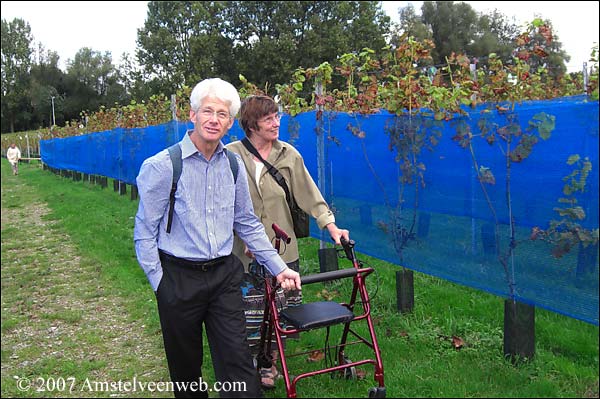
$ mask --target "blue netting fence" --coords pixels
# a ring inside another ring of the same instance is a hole
[[[534,227],[548,229],[550,221],[565,219],[555,210],[566,206],[558,200],[564,197],[565,177],[573,172],[575,165],[569,165],[566,159],[576,154],[591,161],[592,167],[583,193],[572,194],[585,213],[585,219],[576,221],[583,230],[598,229],[598,102],[588,101],[584,95],[553,100],[522,103],[511,116],[526,131],[532,118],[542,112],[555,117],[555,128],[548,139],[537,141],[527,159],[511,164],[509,172],[501,141],[491,144],[479,137],[472,138],[473,149],[479,170],[489,170],[496,184],[486,184],[487,197],[482,189],[471,153],[454,139],[467,125],[475,135],[483,123],[505,126],[508,115],[496,112],[482,113],[478,108],[466,116],[444,123],[425,116],[400,117],[384,112],[366,116],[327,112],[317,121],[317,112],[306,112],[295,117],[283,116],[280,139],[293,143],[303,156],[307,167],[336,214],[337,225],[349,229],[359,251],[394,264],[505,297],[514,296],[517,300],[598,325],[599,289],[598,245],[576,246],[559,258],[552,255],[554,246],[545,241],[530,239]],[[164,125],[135,129],[118,129],[69,138],[45,140],[40,144],[42,161],[50,167],[110,177],[134,185],[142,161],[181,139],[191,124],[174,121]],[[237,122],[223,139],[225,143],[245,137]],[[503,266],[498,257],[509,253],[511,231],[509,222],[511,215],[515,226],[513,251]],[[326,237],[311,222],[311,236],[328,241]],[[510,176],[510,191],[506,184],[508,172]],[[506,195],[511,197],[510,214]],[[403,161],[405,153],[410,162]]]

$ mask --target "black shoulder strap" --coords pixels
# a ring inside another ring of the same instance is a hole
[[[168,148],[169,155],[173,166],[173,175],[171,191],[170,191],[168,220],[166,232],[170,233],[174,209],[175,193],[177,189],[177,184],[182,172],[182,154],[180,145],[177,143]]]
[[[236,184],[237,180],[239,165],[234,153],[229,151],[226,149],[224,149],[228,157],[230,165],[230,167],[232,171],[234,179],[234,184]]]
[[[257,150],[252,144],[246,136],[245,138],[241,140],[242,143],[248,151],[249,151],[261,161],[267,167],[267,171],[270,173],[277,183],[281,186],[284,191],[286,196],[286,200],[290,206],[290,209],[292,209],[291,204],[291,198],[290,193],[285,180],[277,168],[276,168],[264,159],[262,157]]]
[[[169,200],[169,207],[168,220],[166,232],[170,234],[172,223],[175,199],[175,195],[177,188],[177,184],[180,178],[182,171],[182,153],[180,143],[176,143],[168,148],[169,155],[173,166],[173,177]],[[237,181],[238,172],[239,166],[237,160],[234,154],[224,149],[228,157],[230,166],[234,179],[234,185]]]

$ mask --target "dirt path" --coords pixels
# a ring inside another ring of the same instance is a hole
[[[22,184],[3,184],[1,217],[2,251],[1,259],[2,277],[2,396],[49,397],[173,397],[171,392],[149,392],[149,385],[142,393],[140,385],[169,381],[160,334],[152,336],[144,328],[144,323],[133,321],[125,310],[123,300],[108,287],[102,286],[98,270],[94,264],[78,256],[69,236],[52,227],[56,222],[46,217],[50,212],[45,203],[40,203],[32,189]]]

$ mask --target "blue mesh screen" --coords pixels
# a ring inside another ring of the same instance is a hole
[[[488,198],[483,193],[470,152],[453,139],[465,124],[475,135],[482,120],[504,126],[509,115],[496,112],[481,112],[483,107],[472,110],[468,116],[445,122],[437,121],[425,116],[400,117],[384,112],[366,116],[326,112],[318,120],[316,112],[303,113],[293,118],[285,115],[281,123],[280,138],[293,144],[302,154],[308,169],[335,212],[338,226],[349,229],[359,251],[401,266],[506,297],[513,295],[518,300],[598,325],[598,246],[576,247],[560,258],[552,256],[552,244],[530,238],[533,227],[547,229],[551,220],[561,219],[555,208],[565,206],[558,201],[563,196],[564,178],[575,168],[567,163],[567,158],[574,154],[589,158],[592,165],[585,192],[575,197],[587,216],[578,224],[587,229],[598,229],[598,102],[589,102],[584,95],[547,101],[526,102],[518,106],[512,115],[525,132],[533,115],[544,112],[555,117],[556,124],[550,138],[536,143],[530,156],[522,162],[510,164],[510,194],[512,206],[510,213],[507,204],[507,167],[500,143],[490,145],[480,137],[472,140],[478,167],[491,170],[496,183],[488,186]],[[180,140],[191,124],[172,122],[168,124],[140,129],[118,129],[71,138],[46,140],[41,143],[42,160],[49,166],[111,177],[133,184],[143,160]],[[401,140],[411,134],[420,144],[410,157],[418,174],[409,179],[411,171],[398,155],[403,149]],[[513,255],[500,263],[497,254],[507,254],[511,234],[509,222],[511,215],[516,225]],[[237,140],[245,135],[236,122],[223,141]],[[312,222],[311,236],[325,238]],[[392,135],[389,129],[395,125],[405,136]]]
[[[187,130],[193,128],[191,122],[186,123],[173,121],[166,124],[141,128],[128,129],[118,128],[108,131],[93,133],[81,136],[43,140],[40,143],[42,161],[49,166],[58,169],[72,170],[84,173],[105,176],[119,180],[129,184],[134,184],[140,168],[144,160],[181,140]],[[226,144],[234,137],[243,137],[243,131],[236,121],[233,127],[223,139]]]

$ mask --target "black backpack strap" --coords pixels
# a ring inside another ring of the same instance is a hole
[[[291,202],[291,198],[289,190],[286,181],[277,168],[276,168],[264,159],[262,157],[257,150],[252,144],[246,136],[245,138],[241,140],[242,143],[248,151],[249,151],[257,158],[266,166],[267,170],[284,191],[286,196],[286,201],[292,210]]]
[[[228,157],[231,169],[233,174],[234,180],[234,184],[236,184],[237,180],[239,165],[234,153],[229,151],[226,149],[224,149]]]
[[[175,193],[177,189],[177,184],[181,175],[182,171],[182,154],[180,145],[177,143],[168,148],[169,155],[172,163],[173,169],[173,175],[171,191],[170,190],[169,207],[168,220],[166,232],[170,234],[174,209],[175,197]]]
[[[168,220],[166,232],[170,234],[174,210],[175,196],[177,188],[177,184],[180,178],[182,171],[182,153],[180,143],[176,143],[168,148],[169,155],[173,166],[173,175],[171,191],[170,190],[169,207]],[[227,154],[234,179],[234,185],[237,181],[239,166],[238,162],[234,154],[225,149],[226,154]]]

